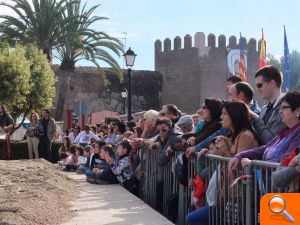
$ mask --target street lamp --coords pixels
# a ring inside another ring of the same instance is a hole
[[[125,87],[123,92],[121,92],[121,94],[123,101],[123,113],[125,116],[126,112],[126,102],[127,94],[127,90]]]
[[[131,109],[131,97],[132,93],[131,76],[131,69],[134,64],[135,58],[137,55],[132,51],[130,47],[129,48],[125,54],[124,54],[126,65],[128,69],[128,97],[127,95],[128,101],[127,100],[128,104],[128,121],[132,120]]]

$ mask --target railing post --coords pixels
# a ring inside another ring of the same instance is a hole
[[[246,180],[246,225],[253,225],[252,219],[253,221],[253,177],[248,177]],[[246,168],[245,166],[244,173],[246,175],[253,175],[252,171],[252,167],[248,166]]]

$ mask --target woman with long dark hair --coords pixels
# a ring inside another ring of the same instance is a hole
[[[63,144],[61,146],[58,151],[59,155],[59,159],[62,160],[60,159],[66,158],[67,154],[66,154],[69,149],[70,149],[71,145],[71,143],[69,137],[65,137],[63,140]]]
[[[10,143],[10,134],[13,130],[14,124],[14,122],[8,111],[5,105],[0,105],[0,126],[2,130],[0,141],[0,159],[11,159],[12,157],[12,153]]]
[[[225,103],[222,108],[221,121],[223,127],[229,129],[228,135],[224,136],[219,136],[216,141],[216,145],[218,154],[223,156],[227,156],[231,157],[240,152],[246,150],[259,146],[258,138],[250,122],[249,112],[247,106],[243,102],[235,100],[236,101],[229,101]]]
[[[182,140],[183,138],[182,144],[187,147],[186,152],[187,156],[191,155],[192,154],[196,151],[195,145],[202,141],[213,134],[221,128],[222,126],[220,122],[221,109],[222,105],[222,101],[218,99],[210,98],[206,98],[202,107],[201,114],[202,119],[204,120],[204,124],[200,131],[196,135],[192,134],[187,134],[183,135]]]

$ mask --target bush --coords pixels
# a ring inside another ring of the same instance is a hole
[[[11,142],[13,160],[25,159],[29,159],[28,152],[28,146],[27,141],[20,141],[16,142]],[[54,141],[52,144],[51,152],[53,153],[53,159],[55,163],[59,160],[59,158],[58,151],[63,142]]]

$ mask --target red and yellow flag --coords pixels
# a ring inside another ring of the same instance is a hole
[[[260,55],[259,64],[259,68],[261,68],[265,66],[266,66],[266,49],[265,47],[264,34],[262,29],[262,36],[260,50]]]
[[[245,53],[243,44],[241,32],[240,35],[240,55],[239,68],[240,78],[244,81],[246,81],[247,73],[247,71],[245,61],[245,57],[246,53]]]

